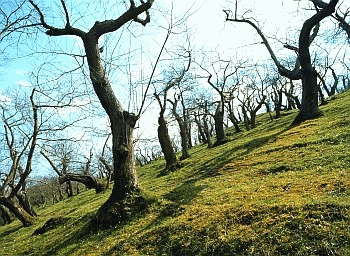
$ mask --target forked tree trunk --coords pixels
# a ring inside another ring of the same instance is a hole
[[[254,109],[250,111],[250,129],[252,129],[256,128],[256,117],[257,113],[261,108],[265,101],[266,97],[265,94],[258,104]]]
[[[16,194],[16,196],[18,199],[20,205],[27,213],[33,217],[36,217],[37,215],[37,214],[31,204],[28,198],[25,190],[22,190]]]
[[[130,207],[126,207],[124,200],[129,196],[139,191],[138,181],[134,156],[133,131],[137,120],[136,116],[123,110],[114,93],[105,73],[101,60],[98,43],[92,28],[84,40],[84,45],[89,66],[90,72],[90,76],[95,92],[98,97],[110,120],[111,125],[112,137],[113,169],[113,173],[114,185],[109,199],[101,206],[96,215],[95,224],[98,227],[107,228],[114,225],[127,218],[129,214]]]
[[[321,113],[318,107],[318,93],[317,74],[316,70],[311,66],[307,69],[303,69],[302,84],[302,101],[300,107],[300,111],[291,124],[296,125],[308,120],[319,117]]]
[[[101,206],[96,215],[95,222],[96,227],[102,227],[106,228],[114,225],[122,221],[129,215],[130,211],[140,211],[139,206],[143,205],[142,197],[136,195],[139,191],[134,155],[133,133],[138,117],[124,110],[114,93],[101,60],[100,49],[98,42],[99,38],[105,34],[116,31],[126,24],[132,21],[137,22],[145,26],[150,20],[149,10],[152,6],[155,0],[141,1],[140,5],[136,6],[135,1],[130,1],[130,7],[116,19],[105,20],[101,22],[97,20],[87,33],[82,30],[74,27],[70,23],[69,14],[64,1],[61,1],[66,17],[66,23],[64,28],[56,28],[46,23],[44,15],[36,4],[31,0],[29,1],[39,14],[41,24],[46,30],[46,34],[52,36],[74,35],[80,37],[83,41],[85,51],[90,73],[90,78],[95,92],[110,121],[112,134],[113,172],[114,185],[109,199]],[[142,19],[137,16],[145,14],[146,18]]]

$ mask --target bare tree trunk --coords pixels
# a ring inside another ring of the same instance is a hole
[[[95,189],[97,194],[105,190],[106,188],[107,187],[103,184],[96,178],[90,175],[85,175],[70,173],[66,173],[59,177],[59,183],[61,184],[65,183],[69,183],[72,181],[79,182],[83,184],[89,189]],[[80,184],[77,184],[77,192],[79,191],[78,186]]]
[[[195,114],[195,121],[197,125],[198,129],[199,137],[198,135],[199,143],[203,143],[201,142],[207,141],[206,134],[204,132],[203,126],[199,117],[199,112],[196,116]]]
[[[322,20],[333,13],[335,11],[335,7],[339,0],[331,0],[328,5],[304,22],[299,38],[299,54],[302,76],[302,99],[300,111],[298,115],[295,118],[292,124],[297,125],[304,121],[315,118],[319,117],[322,113],[318,107],[318,95],[317,72],[311,62],[311,58],[309,49],[310,43],[310,38],[311,30]]]
[[[317,76],[317,72],[310,64],[310,68],[304,70],[303,72],[302,85],[303,83],[302,90],[302,100],[300,108],[300,111],[291,124],[297,125],[303,122],[320,116],[321,114],[318,107],[318,93]]]
[[[154,95],[159,104],[160,110],[158,121],[158,140],[161,146],[166,162],[166,166],[164,170],[161,174],[166,174],[168,170],[169,171],[173,171],[178,168],[180,167],[180,165],[177,160],[176,154],[173,147],[173,144],[170,138],[168,130],[166,121],[164,117],[165,109],[166,111],[167,95],[167,91],[175,85],[174,83],[170,83],[170,85],[165,88],[163,98],[163,104],[158,94],[155,93]]]
[[[216,140],[212,146],[213,147],[221,145],[229,141],[227,140],[224,128],[224,107],[221,101],[220,103],[219,103],[214,116],[215,126],[216,136]]]
[[[190,157],[189,153],[188,152],[188,132],[186,128],[186,124],[182,123],[179,123],[180,133],[181,138],[182,154],[180,158],[180,160],[184,160]]]
[[[282,89],[281,89],[276,92],[275,93],[275,110],[276,114],[275,115],[275,119],[277,119],[281,117],[281,113],[282,101]]]
[[[114,185],[109,199],[101,206],[96,215],[95,222],[96,227],[100,227],[107,228],[114,225],[127,218],[130,212],[139,211],[141,206],[144,207],[141,196],[139,196],[139,187],[134,156],[133,132],[137,121],[140,117],[124,110],[117,98],[107,77],[101,58],[100,48],[98,44],[99,38],[105,34],[115,32],[126,24],[132,21],[140,23],[144,26],[150,22],[149,10],[152,6],[155,0],[141,1],[140,5],[136,6],[135,1],[130,0],[130,8],[116,19],[112,19],[101,21],[96,21],[87,33],[83,30],[73,27],[70,23],[69,15],[64,1],[60,1],[65,12],[66,20],[65,28],[56,28],[46,23],[44,15],[36,4],[31,0],[29,1],[39,14],[41,25],[47,30],[46,35],[55,36],[74,35],[82,39],[89,68],[91,81],[95,92],[110,121],[112,134],[113,172]],[[146,14],[144,20],[138,17],[142,14]]]
[[[192,125],[189,119],[189,116],[187,116],[186,120],[187,126],[187,131],[188,135],[187,133],[188,143],[188,147],[191,148],[193,147],[192,138],[192,132],[191,134]],[[186,114],[188,115],[188,113]]]
[[[8,209],[8,208],[4,207],[6,206],[0,205],[0,218],[2,221],[2,225],[4,225],[8,224],[12,222],[12,218],[11,214]]]
[[[10,212],[17,218],[21,221],[24,226],[31,226],[32,224],[31,216],[14,201],[10,198],[2,197],[0,197],[0,205],[2,205],[9,209]]]
[[[184,118],[186,117],[180,117],[180,116],[177,112],[177,107],[178,99],[175,98],[174,101],[168,100],[172,105],[172,113],[177,121],[180,129],[181,142],[182,150],[182,156],[181,154],[180,160],[184,160],[190,157],[189,153],[188,152],[188,138],[187,123],[186,125]]]
[[[332,97],[332,95],[335,95],[336,91],[338,86],[339,80],[333,68],[331,67],[330,67],[334,81],[333,85],[332,85],[330,93]]]
[[[18,199],[19,203],[26,212],[33,217],[36,217],[37,215],[37,214],[31,204],[27,196],[26,192],[24,188],[22,188],[22,190],[16,194],[16,196]]]
[[[168,131],[167,124],[164,118],[164,115],[161,113],[158,119],[158,125],[159,123],[158,130],[158,139],[162,149],[166,162],[166,166],[165,170],[167,171],[171,171],[177,169],[179,166],[175,152],[172,146],[172,144]]]
[[[260,109],[264,103],[266,98],[266,96],[263,96],[263,97],[258,104],[250,113],[250,124],[251,122],[250,128],[253,129],[256,127],[256,117],[257,113]]]
[[[325,100],[325,98],[321,88],[320,84],[318,84],[318,89],[319,97],[321,102],[320,105],[326,105],[327,103]]]
[[[228,106],[229,110],[228,108],[229,112],[229,118],[233,125],[234,125],[235,131],[237,133],[243,132],[242,131],[239,126],[238,123],[238,121],[233,111],[231,103],[229,103]]]
[[[66,191],[68,198],[71,198],[73,195],[73,190],[72,185],[70,180],[67,180],[66,185]]]
[[[251,129],[250,124],[251,122],[247,114],[247,112],[244,106],[242,104],[242,111],[244,119],[244,123],[247,131],[249,131]]]
[[[212,146],[212,144],[210,132],[208,124],[208,121],[206,115],[203,118],[203,126],[204,132],[206,136],[206,142],[208,146],[208,148],[211,148]]]
[[[59,195],[59,201],[62,201],[64,197],[63,196],[62,190],[61,189],[59,185],[58,189]]]

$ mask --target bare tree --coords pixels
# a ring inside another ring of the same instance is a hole
[[[3,1],[0,7],[0,43],[9,38],[15,33],[17,32],[21,33],[26,32],[26,29],[37,25],[39,25],[31,23],[32,12],[26,13],[24,6],[26,3],[26,1]]]
[[[342,12],[339,10],[338,9],[334,16],[333,14],[332,17],[339,23],[339,27],[346,32],[348,39],[350,39],[350,26],[346,19],[349,15],[349,9],[348,9],[344,12]],[[320,8],[322,9],[327,7],[327,3],[326,3],[321,0],[309,0],[314,4],[316,8]]]
[[[90,166],[92,155],[92,151],[90,151],[90,155],[87,159],[86,163],[84,165],[82,173],[78,173],[69,171],[69,166],[71,161],[74,156],[71,155],[72,150],[68,148],[64,144],[60,143],[61,145],[58,151],[56,150],[57,155],[59,164],[60,164],[61,168],[56,164],[54,162],[51,158],[55,155],[52,152],[50,157],[46,151],[47,150],[41,150],[41,154],[48,162],[58,176],[59,182],[61,184],[66,184],[66,190],[68,197],[72,197],[74,192],[73,193],[72,181],[81,183],[85,185],[89,189],[95,189],[96,193],[100,193],[106,189],[106,185],[102,183],[99,179],[93,176],[90,172]]]
[[[164,157],[166,161],[166,165],[165,170],[167,171],[171,171],[176,169],[180,166],[177,160],[176,154],[172,145],[172,142],[170,138],[167,126],[167,123],[164,116],[166,109],[167,98],[167,94],[168,90],[172,87],[173,83],[170,83],[164,90],[162,95],[163,99],[163,100],[160,99],[160,95],[155,92],[154,95],[159,105],[160,109],[160,111],[158,119],[158,139],[161,146]]]
[[[260,98],[256,93],[257,89],[255,86],[247,86],[239,91],[242,93],[240,94],[244,96],[242,97],[238,97],[236,98],[240,101],[246,129],[249,130],[254,129],[256,126],[256,116],[258,111],[260,110],[266,99],[266,95],[262,95]],[[249,117],[248,115],[249,112]]]
[[[15,129],[21,124],[23,124],[23,118],[16,119],[16,114],[10,114],[7,118],[4,107],[2,107],[5,133],[5,137],[10,155],[10,159],[11,167],[5,179],[0,186],[0,205],[4,206],[23,223],[24,226],[30,226],[32,223],[31,216],[36,216],[26,196],[25,185],[26,181],[32,170],[32,162],[39,132],[38,107],[34,101],[34,97],[35,89],[33,89],[30,97],[30,101],[32,112],[33,130],[31,134],[24,138],[25,143],[20,151],[16,146]],[[21,160],[25,155],[27,155],[25,167],[22,167]],[[19,205],[15,199],[16,196],[20,203]]]
[[[321,113],[318,107],[318,94],[317,73],[311,62],[311,57],[309,47],[317,33],[315,31],[311,36],[311,33],[314,28],[318,29],[318,24],[325,18],[335,12],[335,7],[339,0],[331,0],[328,4],[324,4],[313,16],[305,21],[299,35],[299,46],[294,48],[294,49],[298,55],[298,62],[301,64],[296,66],[295,70],[289,70],[282,65],[277,58],[266,38],[262,31],[256,23],[250,19],[238,18],[237,13],[237,0],[236,3],[236,8],[234,13],[234,17],[230,17],[232,12],[225,10],[226,16],[226,21],[239,22],[247,23],[255,29],[261,38],[272,58],[280,74],[294,80],[302,80],[302,99],[300,111],[294,120],[292,124],[299,124],[306,120],[318,117]]]
[[[79,37],[83,41],[86,57],[88,63],[91,81],[95,92],[101,104],[108,116],[111,124],[113,147],[113,162],[114,184],[111,196],[101,207],[97,213],[95,220],[96,227],[108,227],[117,223],[126,218],[129,214],[137,205],[129,207],[125,204],[130,204],[130,200],[125,200],[130,197],[133,197],[132,202],[137,202],[136,198],[142,199],[139,195],[139,186],[136,172],[134,154],[133,133],[136,123],[140,116],[141,111],[136,115],[125,110],[115,94],[109,81],[103,64],[101,60],[101,51],[98,42],[99,38],[104,35],[116,31],[129,22],[133,21],[145,25],[150,22],[150,18],[149,9],[152,7],[154,0],[142,1],[138,7],[134,0],[130,0],[130,4],[129,9],[116,19],[105,20],[101,22],[97,21],[94,24],[87,32],[75,27],[71,24],[69,14],[64,0],[61,0],[62,7],[66,18],[66,23],[64,28],[58,28],[50,25],[46,22],[45,15],[34,1],[30,0],[31,5],[33,6],[39,15],[41,26],[47,30],[46,34],[50,36],[65,36],[70,35]],[[145,12],[146,16],[143,20],[138,16]]]
[[[190,157],[188,150],[189,146],[188,141],[188,127],[186,121],[186,116],[184,115],[180,115],[177,110],[178,102],[180,101],[181,97],[180,95],[174,95],[174,100],[169,100],[171,99],[166,100],[172,105],[172,113],[174,116],[179,126],[180,131],[181,141],[182,154],[180,158],[180,160],[184,160]]]
[[[200,66],[208,75],[207,79],[207,83],[219,94],[219,100],[217,108],[213,117],[215,122],[216,140],[212,146],[214,147],[223,144],[227,142],[228,140],[226,136],[224,128],[224,124],[225,104],[227,100],[227,92],[230,85],[234,87],[234,84],[238,84],[232,78],[236,75],[238,71],[243,65],[243,64],[239,62],[235,65],[231,60],[222,60],[218,54],[217,60],[210,61],[210,69],[205,67],[200,64]]]

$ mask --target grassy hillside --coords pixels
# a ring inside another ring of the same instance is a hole
[[[266,114],[259,116],[257,128],[252,131],[231,135],[229,143],[213,149],[206,149],[204,145],[197,146],[190,151],[192,157],[184,161],[182,169],[164,176],[158,176],[164,165],[163,159],[138,169],[143,190],[150,203],[149,209],[128,222],[106,231],[92,232],[88,230],[88,223],[98,208],[108,197],[110,191],[97,195],[92,191],[85,192],[75,197],[38,211],[40,215],[32,227],[23,228],[18,221],[0,228],[0,255],[289,255],[350,255],[350,92],[336,95],[322,110],[325,116],[315,120],[308,121],[297,127],[289,127],[296,113],[287,111],[281,119],[272,122]],[[44,224],[50,218],[59,216],[63,219],[58,227],[42,235],[32,236],[33,231]]]

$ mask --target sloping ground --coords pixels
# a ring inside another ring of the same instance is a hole
[[[97,195],[92,191],[85,192],[75,197],[38,211],[40,215],[33,227],[23,228],[18,221],[4,227],[0,227],[0,255],[350,255],[350,112],[349,107],[350,93],[346,92],[330,99],[328,104],[322,107],[325,116],[304,123],[296,127],[289,126],[297,112],[286,112],[281,119],[271,121],[267,114],[259,116],[258,126],[255,130],[231,135],[229,143],[213,149],[207,149],[202,145],[196,147],[191,150],[191,158],[184,160],[184,168],[164,176],[158,176],[164,165],[164,160],[156,161],[139,169],[140,180],[150,206],[147,212],[134,217],[131,221],[109,230],[92,233],[87,227],[90,220],[101,204],[107,199],[110,191]],[[60,225],[42,235],[32,236],[33,232],[52,217],[59,217]]]

